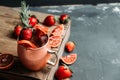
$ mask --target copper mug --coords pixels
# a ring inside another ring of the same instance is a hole
[[[19,45],[18,43],[17,48],[18,56],[21,62],[27,69],[31,70],[36,71],[40,70],[46,66],[46,64],[48,64],[52,66],[55,66],[58,60],[58,57],[55,51],[52,51],[49,43],[49,38],[46,43],[44,43],[46,44],[42,46],[37,48],[27,48],[22,45]],[[50,61],[50,59],[51,55],[55,55],[55,60],[56,58],[55,62]]]

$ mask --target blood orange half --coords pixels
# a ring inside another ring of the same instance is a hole
[[[73,53],[70,54],[66,56],[64,56],[60,58],[62,62],[68,65],[73,64],[77,59],[77,54]]]
[[[51,34],[51,35],[56,36],[61,36],[63,34],[64,30],[64,25],[62,24],[60,25],[59,25],[54,29],[53,30]]]
[[[62,37],[60,36],[51,36],[49,39],[49,43],[51,46],[52,47],[58,47],[60,44],[62,40]]]
[[[22,45],[27,48],[37,48],[37,46],[28,40],[19,40],[18,43],[20,45]]]
[[[13,55],[9,54],[5,53],[7,54],[1,54],[0,57],[0,69],[9,69],[13,66],[14,60],[14,59]]]

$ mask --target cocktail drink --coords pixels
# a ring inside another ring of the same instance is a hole
[[[54,65],[56,64],[58,59],[56,54],[55,52],[51,50],[51,47],[49,43],[48,28],[39,23],[38,19],[33,15],[29,15],[28,12],[28,6],[26,6],[25,2],[22,2],[21,5],[22,6],[20,16],[22,29],[19,25],[19,28],[15,28],[16,30],[14,31],[18,32],[17,37],[18,37],[17,42],[17,48],[18,56],[23,65],[27,68],[31,70],[32,70],[36,71],[41,69],[44,68],[47,63],[51,64],[49,65]],[[49,59],[51,58],[51,54],[49,53],[53,53],[54,54],[56,58],[55,63],[50,61]]]

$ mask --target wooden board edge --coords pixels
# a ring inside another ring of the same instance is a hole
[[[68,40],[70,35],[70,30],[71,24],[69,24],[67,29],[65,33],[65,36],[61,45],[59,49],[60,49],[58,53],[57,52],[58,56],[58,59],[60,59],[60,58],[63,54],[64,50],[63,46],[65,46],[65,44]],[[54,79],[54,75],[59,65],[59,61],[58,61],[55,67],[52,67],[50,72],[48,76],[47,75],[47,79],[44,80],[54,80],[53,77]]]

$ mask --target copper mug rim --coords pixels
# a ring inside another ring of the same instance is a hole
[[[36,50],[47,46],[48,44],[49,46],[49,38],[48,34],[46,34],[47,36],[47,42],[43,45],[39,47],[33,48],[27,48],[25,46],[21,45],[23,47],[24,47],[28,50]],[[17,44],[18,46],[19,37],[17,39]]]

